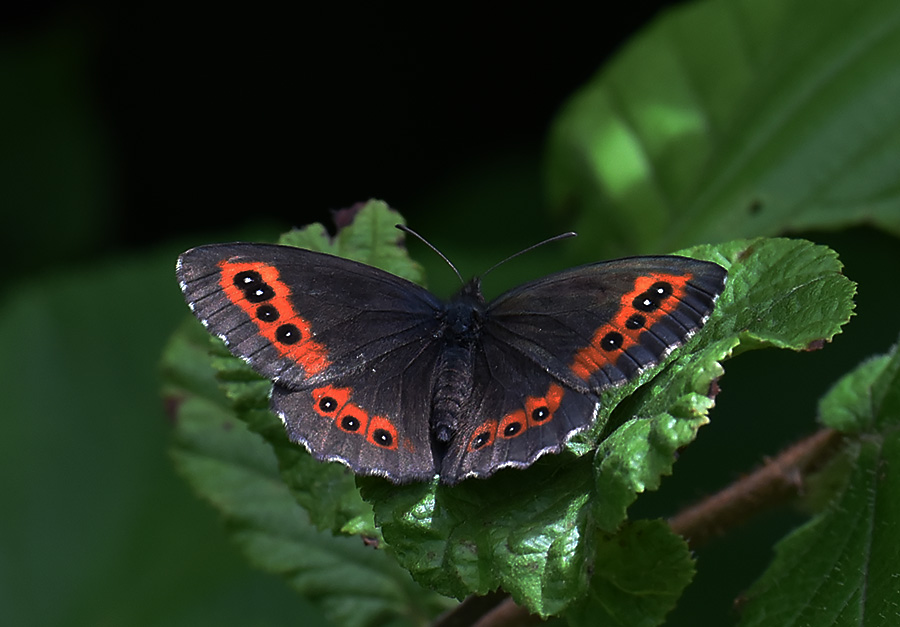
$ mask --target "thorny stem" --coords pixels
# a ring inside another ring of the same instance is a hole
[[[696,549],[712,539],[746,522],[754,516],[780,505],[802,494],[807,477],[821,468],[832,456],[844,438],[841,434],[831,429],[823,429],[784,450],[774,458],[765,460],[763,465],[720,491],[683,510],[668,520],[672,529],[687,540],[692,549]]]
[[[753,517],[782,504],[802,494],[806,478],[821,468],[835,454],[843,440],[842,434],[831,429],[823,429],[784,450],[775,457],[767,460],[758,468],[720,491],[686,508],[668,520],[671,528],[686,539],[693,550],[712,539],[748,521]],[[450,627],[464,624],[479,627],[508,627],[538,624],[541,620],[499,593],[494,593],[488,597],[469,597],[458,606],[436,620],[433,627]]]

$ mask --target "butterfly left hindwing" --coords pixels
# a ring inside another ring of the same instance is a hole
[[[342,462],[358,473],[379,475],[400,482],[431,479],[435,474],[428,417],[430,410],[429,383],[423,375],[432,371],[438,347],[435,342],[420,342],[397,347],[394,351],[369,361],[365,368],[311,387],[290,388],[275,383],[272,396],[272,409],[282,420],[292,441],[304,444],[317,460]]]

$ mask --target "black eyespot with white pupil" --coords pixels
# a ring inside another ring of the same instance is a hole
[[[259,303],[267,301],[273,298],[275,294],[273,288],[266,283],[258,272],[250,270],[246,270],[238,273],[234,277],[233,282],[236,287],[241,290],[245,298],[252,303]]]
[[[626,320],[625,326],[630,330],[636,330],[644,327],[646,323],[646,319],[642,314],[635,313]]]
[[[233,281],[234,285],[240,289],[243,290],[251,289],[254,285],[265,284],[261,276],[257,271],[247,270],[235,274]]]
[[[393,443],[393,436],[388,430],[384,429],[375,429],[372,435],[375,443],[381,446],[386,447],[390,447]]]
[[[604,351],[612,351],[621,348],[624,338],[619,332],[611,331],[604,336],[601,340],[601,346]]]
[[[535,408],[532,413],[532,417],[533,421],[537,423],[541,423],[549,419],[551,415],[549,408],[545,406],[540,406],[542,407]]]
[[[650,286],[647,290],[636,297],[632,302],[635,309],[645,312],[652,312],[659,308],[663,301],[672,295],[673,291],[671,284],[661,281],[659,281]]]
[[[476,450],[481,448],[485,446],[488,442],[490,438],[490,432],[481,432],[475,436],[472,442],[472,448]]]
[[[337,410],[338,406],[337,400],[332,397],[326,396],[321,398],[318,404],[322,412],[327,413],[331,413]]]
[[[265,284],[254,289],[246,291],[245,296],[247,300],[253,303],[265,302],[273,298],[275,294],[273,288]]]
[[[352,415],[348,415],[341,418],[341,428],[346,431],[354,432],[359,430],[361,423],[359,419]]]
[[[301,337],[301,334],[299,330],[294,324],[287,323],[278,327],[275,334],[277,341],[283,344],[290,345],[294,344],[300,341]]]
[[[672,285],[667,282],[660,281],[653,284],[648,291],[653,292],[661,299],[664,299],[672,295],[673,291]]]
[[[256,317],[261,321],[270,323],[277,321],[280,316],[278,309],[268,303],[264,305],[260,305],[256,310]]]
[[[517,421],[508,424],[504,429],[504,436],[511,437],[515,435],[520,432],[522,428],[522,424]]]

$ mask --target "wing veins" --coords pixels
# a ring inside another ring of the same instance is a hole
[[[369,283],[376,283],[389,286],[399,291],[404,291],[406,295],[414,292],[407,290],[409,286],[415,287],[415,294],[418,300],[431,304],[430,300],[423,297],[423,295],[431,295],[428,291],[412,282],[383,270],[376,268],[380,271],[373,276],[372,270],[375,266],[368,266],[352,260],[343,259],[354,263],[348,267],[341,267],[340,271],[363,279]],[[310,266],[308,264],[288,263],[284,267],[299,267],[303,271]]]

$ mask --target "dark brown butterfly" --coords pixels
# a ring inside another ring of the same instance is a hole
[[[726,271],[717,264],[676,256],[636,257],[581,266],[526,283],[486,304],[477,278],[470,281],[447,303],[420,286],[376,268],[334,256],[286,246],[236,243],[202,246],[185,252],[178,260],[177,275],[188,304],[200,320],[256,371],[274,382],[270,406],[282,418],[291,440],[303,444],[317,459],[342,462],[358,473],[379,475],[398,483],[439,478],[450,485],[471,477],[487,477],[503,467],[528,467],[542,454],[560,452],[571,435],[590,426],[600,408],[600,391],[632,379],[644,368],[657,363],[704,324],[725,284]]]

